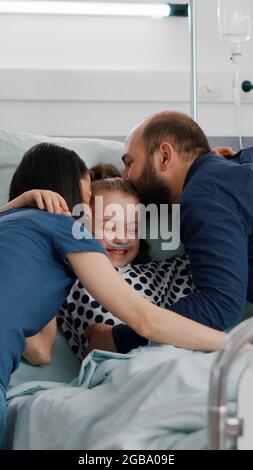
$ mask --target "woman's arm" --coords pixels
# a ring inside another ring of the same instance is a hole
[[[217,146],[212,149],[212,153],[213,153],[218,156],[223,156],[228,158],[232,158],[236,155],[236,151],[231,147],[225,146]]]
[[[160,343],[171,344],[189,349],[195,349],[209,351],[220,349],[222,347],[227,336],[225,333],[212,329],[168,310],[156,306],[145,299],[135,291],[132,287],[128,285],[113,268],[110,262],[104,255],[97,253],[69,253],[68,259],[76,275],[91,294],[95,298],[107,309],[142,336],[150,340]]]
[[[23,353],[23,357],[30,363],[34,365],[45,365],[51,363],[51,357],[52,351],[56,336],[57,327],[56,322],[56,318],[52,319],[39,333],[34,336],[30,337],[26,339],[26,347]]]
[[[17,209],[25,207],[36,207],[42,210],[46,210],[49,212],[58,214],[71,215],[69,211],[68,207],[63,197],[57,193],[47,190],[38,190],[34,189],[23,193],[22,195],[0,207],[0,211],[6,211],[12,209]]]

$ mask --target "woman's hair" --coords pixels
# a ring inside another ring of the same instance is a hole
[[[9,200],[16,198],[26,191],[34,189],[39,189],[50,190],[59,193],[65,200],[71,212],[75,205],[83,202],[82,192],[80,182],[81,178],[87,174],[88,170],[86,165],[80,157],[73,151],[51,143],[41,143],[34,146],[25,153],[13,176],[10,186],[9,195]]]
[[[111,177],[109,178],[99,179],[92,182],[92,194],[91,205],[94,204],[94,199],[99,191],[118,192],[125,194],[127,196],[132,196],[136,198],[136,200],[140,202],[140,198],[137,192],[130,182],[124,180],[120,177]],[[134,264],[139,264],[137,263],[143,264],[147,263],[151,260],[150,255],[150,247],[148,243],[145,239],[140,239],[140,246],[139,253],[133,261]]]
[[[114,165],[110,164],[106,164],[100,163],[90,168],[89,172],[90,170],[91,181],[99,180],[110,177],[112,178],[117,177],[121,177],[121,175],[117,168]]]

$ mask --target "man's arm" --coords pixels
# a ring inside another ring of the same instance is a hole
[[[181,235],[186,251],[189,256],[195,289],[193,293],[181,299],[172,306],[170,310],[208,326],[221,330],[233,327],[240,320],[246,300],[248,277],[248,237],[244,226],[237,212],[223,205],[215,196],[210,194],[209,198],[198,195],[187,200],[181,207]],[[144,338],[132,334],[132,330],[127,325],[116,325],[113,329],[114,341],[118,351],[124,353],[134,348],[144,344]]]
[[[210,194],[210,197],[194,196],[181,205],[181,234],[185,249],[190,259],[191,270],[195,287],[195,291],[188,296],[181,299],[172,306],[171,310],[201,323],[220,330],[231,328],[239,322],[246,302],[248,279],[248,235],[244,224],[237,211],[231,209],[224,205],[214,196]]]
[[[112,334],[116,350],[123,354],[127,353],[132,349],[136,348],[140,346],[144,346],[148,345],[148,340],[137,333],[125,324],[117,324],[112,329]]]

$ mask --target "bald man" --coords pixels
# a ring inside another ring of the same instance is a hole
[[[177,302],[169,309],[184,316],[219,330],[228,330],[240,321],[247,299],[253,303],[253,148],[244,149],[231,160],[215,155],[211,150],[207,139],[201,128],[187,115],[175,112],[162,112],[151,117],[139,124],[126,139],[123,158],[125,169],[123,177],[132,183],[140,194],[145,204],[153,203],[164,204],[179,203],[181,210],[181,238],[190,261],[195,291]],[[138,346],[147,344],[147,340],[139,336],[126,325],[118,325],[109,330],[97,330],[96,334],[100,334],[99,343],[103,348],[103,336],[111,335],[117,352],[125,353]],[[96,346],[96,337],[92,338]]]

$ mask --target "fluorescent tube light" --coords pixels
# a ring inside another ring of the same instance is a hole
[[[11,0],[5,1],[0,0],[0,14],[4,13],[8,14],[12,13],[19,14],[42,14],[77,15],[86,15],[109,16],[129,16],[152,17],[166,17],[170,16],[171,8],[170,4],[154,4],[114,3],[91,2],[65,1],[15,1]]]

